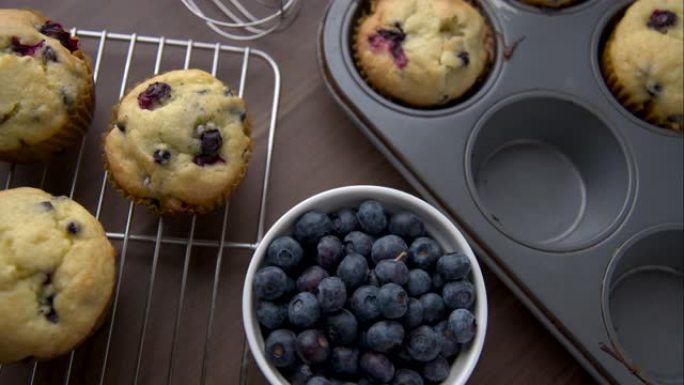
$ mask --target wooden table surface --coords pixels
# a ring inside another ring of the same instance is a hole
[[[305,1],[295,22],[288,29],[249,44],[270,54],[279,63],[283,83],[266,213],[267,226],[293,205],[312,194],[334,187],[356,184],[376,184],[416,193],[360,132],[336,104],[325,87],[318,67],[316,41],[327,0]],[[139,383],[199,383],[208,309],[216,250],[195,248],[191,255],[185,306],[178,333],[174,357],[169,358],[183,262],[185,248],[169,246],[161,250],[139,372]],[[492,273],[484,268],[489,300],[489,327],[482,357],[469,383],[475,384],[589,384],[595,382]],[[61,0],[3,0],[2,7],[25,7],[39,10],[69,27],[156,36],[233,44],[214,33],[196,18],[177,0],[156,1],[126,0]],[[120,302],[108,360],[106,384],[131,383],[136,375],[136,353],[140,351],[140,331],[154,248],[154,244],[130,243],[128,250]],[[238,383],[244,343],[240,314],[240,294],[243,276],[249,260],[249,250],[237,250],[226,255],[221,270],[221,292],[218,297],[214,336],[210,342],[211,355],[208,361],[208,383]],[[255,116],[255,138],[258,142],[248,176],[231,202],[228,239],[248,240],[253,233],[266,148],[268,116]],[[80,178],[75,198],[94,212],[102,172],[98,167],[97,132],[103,130],[112,105],[119,96],[115,81],[108,86],[105,72],[98,84],[98,112],[87,142],[86,159],[95,159],[84,167],[97,178]],[[102,366],[107,327],[103,327],[91,340],[77,351],[69,378],[71,384],[95,384]],[[34,373],[34,383],[64,383],[68,356],[37,365],[33,374],[33,363],[3,367],[0,373],[0,384],[28,383]],[[110,192],[102,219],[108,231],[117,231],[125,224],[127,202]],[[51,163],[44,187],[57,195],[68,191],[68,172]],[[18,166],[12,185],[39,184],[41,170],[38,166]],[[143,209],[136,209],[133,223],[137,231],[154,235],[157,229],[157,219]],[[259,73],[252,75],[259,90],[247,95],[247,101],[266,111],[270,101],[267,87],[259,84]],[[165,222],[164,233],[187,234],[188,219],[175,219]],[[249,385],[266,382],[252,362],[246,370]],[[198,220],[198,236],[211,233],[214,219]],[[0,178],[7,178],[9,165],[0,163]],[[267,67],[257,66],[256,71],[265,71],[271,77]]]

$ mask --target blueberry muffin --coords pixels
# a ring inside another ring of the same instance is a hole
[[[604,75],[609,86],[620,102],[637,115],[656,125],[682,131],[684,108],[683,58],[684,54],[684,23],[683,4],[681,0],[638,0],[629,7],[610,35],[603,52],[602,63]]]
[[[386,96],[416,107],[432,107],[446,104],[466,94],[487,73],[493,58],[493,40],[491,30],[483,16],[474,6],[463,0],[371,0],[371,9],[369,14],[361,19],[355,37],[355,53],[357,64],[362,74],[373,87]]]
[[[517,0],[523,3],[530,5],[547,8],[560,8],[569,6],[580,2],[580,0]]]
[[[94,106],[94,86],[90,61],[79,47],[79,41],[64,30],[60,24],[32,11],[7,9],[0,9],[0,96],[0,160],[16,162],[28,162],[46,159],[68,146],[77,142],[90,123]]]
[[[220,81],[204,71],[191,69],[172,71],[149,79],[139,84],[127,93],[115,109],[112,126],[104,141],[104,150],[107,168],[114,183],[126,196],[163,214],[202,213],[210,210],[223,203],[243,178],[253,145],[250,135],[250,123],[244,101],[236,95]]]
[[[0,315],[0,363],[15,362],[30,357],[41,360],[52,358],[70,351],[89,336],[100,324],[106,313],[115,283],[115,252],[99,222],[77,203],[65,197],[55,197],[41,190],[30,188],[17,188],[0,192]]]

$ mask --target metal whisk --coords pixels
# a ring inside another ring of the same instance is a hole
[[[296,17],[299,0],[180,0],[192,13],[201,19],[213,30],[220,35],[233,40],[242,41],[254,40],[264,36],[280,28],[284,28]],[[209,16],[204,12],[212,5],[216,8],[214,12],[222,14],[221,19]],[[254,8],[262,8],[260,13]],[[202,3],[202,9],[198,3]]]

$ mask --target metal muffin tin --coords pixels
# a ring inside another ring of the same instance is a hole
[[[334,97],[361,129],[427,200],[441,208],[463,229],[480,256],[600,383],[632,384],[647,383],[682,384],[684,226],[683,221],[684,148],[682,134],[645,123],[622,106],[607,87],[600,70],[600,52],[608,34],[631,1],[589,0],[558,11],[543,10],[504,0],[478,2],[497,34],[496,60],[485,79],[469,96],[445,108],[417,109],[401,105],[377,93],[363,79],[355,66],[352,47],[354,29],[360,16],[368,10],[369,0],[332,0],[321,28],[319,54],[324,77]]]

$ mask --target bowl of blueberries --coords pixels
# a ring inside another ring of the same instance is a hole
[[[289,210],[272,226],[256,249],[247,272],[243,294],[243,321],[248,342],[258,366],[270,383],[299,385],[370,384],[412,385],[435,384],[465,384],[474,369],[483,347],[487,323],[487,301],[483,277],[476,258],[460,231],[438,210],[415,196],[393,189],[376,186],[349,186],[329,190],[310,197]]]

